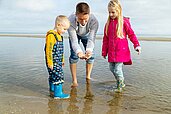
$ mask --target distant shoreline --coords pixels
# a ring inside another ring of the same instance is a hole
[[[45,38],[45,35],[41,34],[0,34],[0,37],[23,37],[38,38]],[[171,42],[171,38],[159,37],[139,37],[137,38],[141,41],[162,41]],[[102,35],[97,35],[96,39],[97,38],[98,39],[102,39]],[[67,38],[66,34],[65,36],[64,34],[64,38]]]

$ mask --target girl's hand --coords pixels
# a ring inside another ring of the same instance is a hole
[[[138,56],[141,52],[141,47],[139,46],[134,49],[138,52]]]
[[[63,61],[62,66],[63,68],[65,64],[65,63]]]

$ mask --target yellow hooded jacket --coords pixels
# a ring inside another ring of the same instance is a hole
[[[57,33],[57,32],[53,30],[49,30],[47,33],[46,38],[46,48],[45,49],[46,53],[45,51],[46,55],[45,54],[47,62],[48,67],[53,66],[53,57],[52,52],[54,45],[57,41],[54,35],[55,34],[56,34],[58,41],[62,41],[62,36]],[[62,59],[62,63],[64,63],[64,55],[61,56],[63,56]]]

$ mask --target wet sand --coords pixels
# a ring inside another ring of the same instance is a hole
[[[64,93],[70,93],[71,98],[66,100],[56,100],[50,97],[49,95],[47,79],[48,75],[45,66],[43,49],[44,45],[44,39],[40,38],[36,39],[34,38],[2,37],[1,35],[0,40],[0,85],[0,114],[171,114],[171,88],[170,84],[171,78],[171,52],[170,54],[171,46],[171,42],[151,41],[140,41],[142,48],[142,54],[138,55],[134,52],[130,43],[130,47],[132,51],[133,65],[123,67],[126,83],[126,87],[122,93],[117,93],[112,90],[116,82],[114,78],[109,70],[107,60],[104,60],[101,56],[101,40],[96,40],[95,61],[92,73],[92,79],[87,83],[85,79],[85,62],[80,59],[78,66],[78,78],[79,86],[76,88],[71,88],[71,76],[68,63],[69,49],[68,39],[65,39],[65,65],[64,70],[65,74]]]

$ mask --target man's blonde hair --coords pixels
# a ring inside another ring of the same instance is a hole
[[[115,8],[118,14],[117,20],[118,18],[117,29],[117,37],[122,38],[124,37],[123,32],[123,21],[122,8],[119,0],[111,0],[108,4],[108,8],[111,7]],[[105,27],[106,27],[105,35],[106,34],[107,36],[109,23],[110,21],[110,17],[108,17],[108,19]]]

